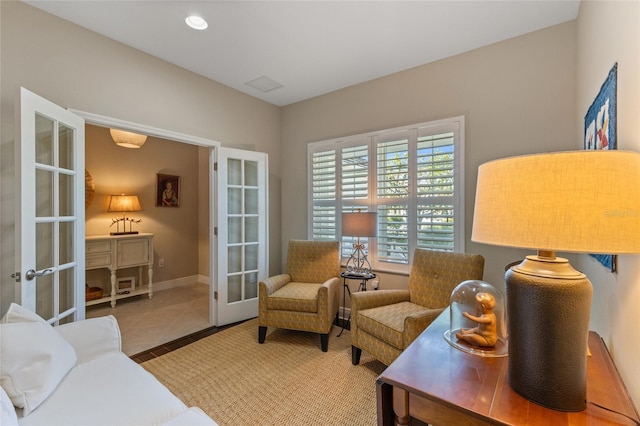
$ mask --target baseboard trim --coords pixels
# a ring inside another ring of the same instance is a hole
[[[172,288],[184,286],[189,285],[196,283],[201,283],[209,285],[209,281],[208,277],[201,275],[194,275],[192,276],[182,277],[170,280],[167,280],[153,283],[153,291],[160,291]]]

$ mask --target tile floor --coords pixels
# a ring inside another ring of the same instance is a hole
[[[115,308],[111,308],[109,303],[87,307],[86,317],[90,318],[112,314],[117,318],[121,331],[123,346],[123,352],[130,356],[137,354],[210,327],[208,310],[209,306],[209,285],[197,283],[154,292],[154,297],[150,300],[146,294],[126,299],[118,300]]]

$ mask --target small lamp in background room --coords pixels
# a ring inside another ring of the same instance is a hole
[[[360,243],[360,237],[377,237],[377,232],[376,213],[366,212],[362,212],[359,208],[357,212],[346,213],[342,213],[342,235],[345,236],[357,237],[357,241],[353,246],[354,250],[347,261],[346,268],[349,273],[363,276],[371,273],[372,268],[365,251],[365,244]]]
[[[546,407],[562,411],[583,411],[586,407],[586,381],[588,333],[593,289],[587,277],[572,267],[567,259],[556,257],[556,251],[601,254],[621,254],[640,253],[640,153],[625,151],[570,151],[507,158],[489,162],[479,166],[472,236],[471,241],[489,244],[538,250],[538,254],[528,256],[519,264],[510,268],[506,274],[508,345],[508,379],[510,387],[527,399]]]
[[[109,198],[109,202],[106,212],[122,212],[122,218],[112,219],[111,225],[116,224],[117,228],[116,232],[111,232],[110,235],[115,235],[138,234],[138,231],[132,231],[132,223],[140,223],[141,219],[136,220],[125,216],[127,212],[133,212],[142,210],[138,197],[135,195],[127,195],[124,194],[120,195],[111,195]],[[123,231],[119,230],[120,222],[123,222]],[[126,223],[129,222],[129,231],[126,230]]]
[[[117,145],[122,147],[129,148],[139,148],[143,146],[146,141],[147,137],[146,135],[139,134],[116,129],[110,129],[110,133],[113,140]]]

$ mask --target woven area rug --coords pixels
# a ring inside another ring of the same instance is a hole
[[[341,337],[336,336],[342,330],[334,325],[329,340],[329,350],[325,353],[321,351],[319,338],[317,334],[270,328],[264,344],[257,344],[257,318],[220,332],[162,356],[141,364],[189,406],[198,406],[222,426],[259,425],[318,425],[371,426],[376,424],[375,380],[386,366],[363,352],[360,366],[351,365],[351,344],[349,331],[345,330]]]

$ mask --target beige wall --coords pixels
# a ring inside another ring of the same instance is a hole
[[[618,62],[617,119],[618,149],[640,151],[640,2],[590,1],[582,0],[577,25],[578,52],[577,59],[577,112],[576,119],[577,137],[575,146],[580,150],[583,146],[584,116],[614,63]],[[576,260],[572,260],[576,268],[586,273],[594,286],[594,299],[592,311],[591,328],[600,333],[613,356],[617,366],[635,403],[636,407],[640,407],[640,376],[638,368],[640,349],[640,277],[640,255],[618,255],[618,272],[613,275],[589,256],[576,256]]]
[[[139,149],[122,148],[114,144],[107,128],[87,125],[85,137],[85,168],[92,174],[96,187],[96,198],[86,212],[86,235],[104,235],[115,230],[116,225],[110,226],[113,218],[121,215],[105,212],[109,195],[125,193],[138,195],[143,211],[129,214],[134,219],[143,219],[141,223],[132,225],[134,231],[154,233],[154,281],[159,282],[199,275],[199,239],[201,222],[206,225],[209,211],[207,198],[201,199],[199,195],[208,193],[208,180],[200,181],[199,147],[152,137]],[[156,207],[156,177],[158,173],[180,176],[180,207]],[[89,280],[100,279],[104,285],[108,282],[108,270],[96,270],[87,275]],[[119,276],[131,276],[131,271],[118,271]],[[165,267],[159,267],[159,258],[164,259]],[[207,177],[207,163],[204,162],[204,176]],[[205,255],[210,250],[205,246]]]
[[[269,155],[270,234],[271,270],[280,266],[280,109],[267,103],[175,66],[16,1],[1,1],[0,6],[0,111],[1,115],[0,176],[0,219],[1,245],[0,276],[4,277],[1,283],[1,311],[14,299],[14,285],[6,279],[13,269],[14,259],[14,110],[18,88],[22,86],[62,106],[149,126],[218,141],[223,145],[265,152]]]
[[[304,238],[307,234],[307,204],[306,149],[309,142],[461,115],[466,117],[465,217],[466,251],[483,254],[486,258],[485,279],[498,288],[504,289],[504,266],[523,257],[528,252],[483,245],[470,242],[477,167],[486,161],[511,155],[571,149],[575,148],[575,57],[576,53],[575,22],[570,22],[368,82],[283,108],[282,141],[282,162],[288,166],[282,170],[282,222],[288,225],[282,232],[282,242],[295,238]],[[381,273],[381,288],[406,287],[406,277]]]

